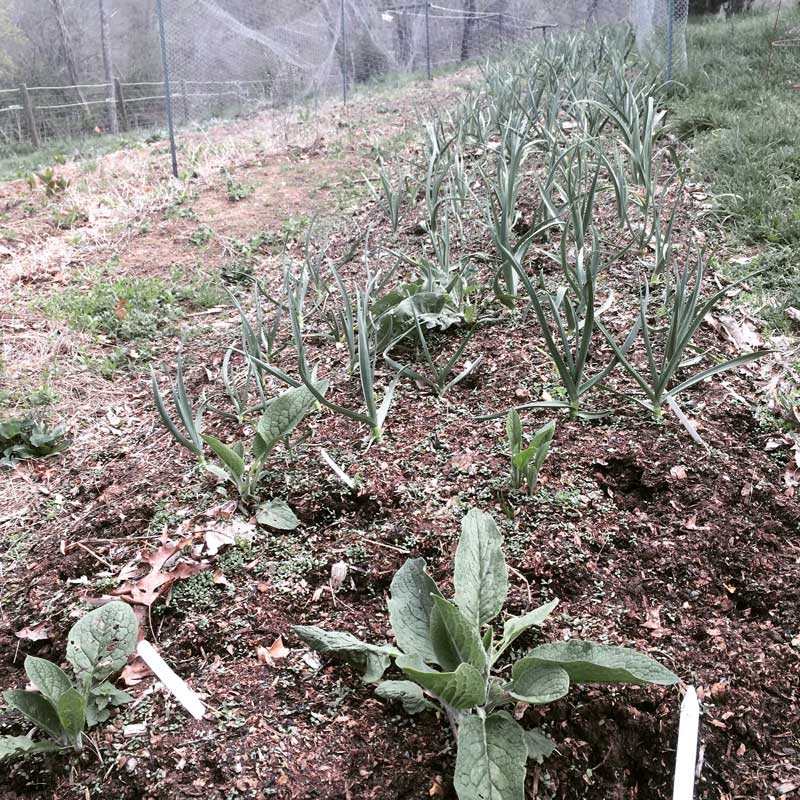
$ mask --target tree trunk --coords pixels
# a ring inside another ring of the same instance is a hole
[[[105,10],[104,0],[99,0],[101,42],[105,81],[108,85],[107,92],[107,119],[109,132],[116,135],[119,131],[116,104],[116,98],[114,84],[113,64],[110,43],[110,30],[108,16]]]
[[[73,50],[72,42],[66,20],[63,4],[63,0],[50,0],[52,5],[59,32],[64,59],[67,69],[70,81],[73,86],[77,87],[80,83]],[[91,114],[82,90],[79,88],[75,88],[79,101],[84,107],[87,116]]]

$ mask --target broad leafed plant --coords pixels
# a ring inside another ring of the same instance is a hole
[[[123,668],[136,645],[138,625],[131,607],[124,602],[114,601],[90,612],[80,619],[69,632],[66,656],[73,673],[72,678],[57,665],[45,659],[29,656],[25,659],[24,666],[28,679],[36,690],[16,689],[5,691],[3,695],[8,706],[22,715],[45,735],[45,739],[34,739],[29,735],[0,737],[0,759],[40,752],[53,752],[70,748],[78,753],[83,749],[84,730],[108,719],[111,707],[131,701],[131,696],[115,687],[109,678]]]
[[[444,713],[458,742],[454,784],[460,800],[523,800],[527,759],[544,760],[556,746],[540,729],[525,730],[506,707],[519,702],[535,705],[553,702],[566,695],[572,683],[672,684],[679,680],[675,674],[646,655],[626,648],[578,640],[559,641],[535,647],[509,667],[502,662],[513,644],[528,628],[541,626],[557,606],[556,599],[522,615],[505,618],[499,635],[492,623],[503,610],[509,587],[508,570],[501,547],[502,538],[491,516],[474,509],[465,516],[454,564],[454,599],[446,599],[426,570],[424,559],[409,559],[393,578],[388,609],[396,644],[368,645],[348,633],[326,631],[314,626],[294,626],[299,637],[319,652],[343,659],[363,673],[365,682],[375,682],[378,696],[398,702],[411,714],[437,709]],[[382,680],[392,663],[405,678]]]

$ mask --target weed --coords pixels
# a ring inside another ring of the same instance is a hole
[[[53,214],[52,220],[55,227],[61,230],[69,230],[87,223],[89,218],[85,211],[76,206],[70,206],[66,208],[56,210]]]
[[[225,176],[225,188],[228,199],[232,202],[238,202],[247,198],[254,192],[254,186],[235,180],[228,171],[223,168],[223,173]]]
[[[0,421],[0,467],[12,467],[20,461],[51,456],[63,452],[71,443],[66,437],[66,429],[61,425],[51,428],[45,423],[28,417]]]
[[[189,243],[197,247],[202,247],[208,244],[214,236],[214,230],[205,224],[201,224],[189,237]]]
[[[110,282],[108,274],[104,271],[86,276],[76,281],[79,285],[67,289],[59,294],[51,296],[43,305],[45,312],[55,318],[64,319],[76,328],[124,342],[142,339],[147,340],[155,339],[178,319],[180,311],[174,291],[158,278],[142,278],[122,277]]]

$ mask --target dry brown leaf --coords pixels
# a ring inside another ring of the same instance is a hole
[[[213,575],[213,582],[218,585],[227,586],[231,585],[227,578],[225,576],[221,569],[216,569]]]
[[[209,562],[181,561],[171,568],[180,557],[183,549],[195,543],[195,537],[184,538],[174,544],[170,544],[165,533],[162,537],[160,547],[154,553],[142,553],[140,560],[150,565],[150,570],[140,578],[128,580],[111,593],[131,603],[151,607],[159,597],[166,593],[177,580],[185,579],[209,567]]]
[[[681,465],[677,465],[670,468],[670,473],[671,477],[677,480],[682,480],[686,479],[687,475],[686,469]]]
[[[20,639],[31,641],[40,641],[50,639],[50,630],[48,624],[44,622],[42,622],[35,625],[26,627],[15,633],[15,636]]]
[[[144,679],[153,675],[147,664],[138,655],[124,667],[121,673],[121,677],[126,686],[135,686]]]
[[[291,651],[284,646],[281,635],[268,648],[261,646],[256,646],[256,652],[259,663],[269,666],[274,666],[274,662],[287,657]]]

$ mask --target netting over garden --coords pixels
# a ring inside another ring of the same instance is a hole
[[[312,107],[322,98],[338,94],[344,98],[356,88],[387,75],[417,74],[425,76],[442,67],[482,58],[522,43],[539,41],[564,32],[607,24],[631,23],[641,52],[670,72],[686,64],[685,30],[689,0],[574,0],[533,4],[524,0],[303,0],[257,4],[251,0],[160,0],[161,15],[153,19],[152,49],[158,51],[158,23],[163,23],[166,73],[171,79],[170,96],[175,124],[303,104]],[[167,96],[161,71],[134,81],[122,79],[80,86],[21,86],[0,88],[0,143],[30,142],[35,146],[47,140],[165,127]]]

